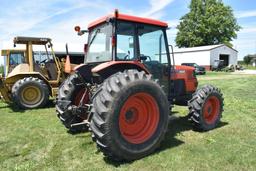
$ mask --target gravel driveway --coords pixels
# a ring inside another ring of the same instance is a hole
[[[255,74],[256,76],[256,70],[245,70],[241,71],[236,71],[231,74],[250,74],[248,75]]]

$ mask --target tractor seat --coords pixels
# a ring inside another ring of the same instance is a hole
[[[55,62],[52,60],[51,60],[47,62],[46,61],[45,66],[46,67],[49,77],[50,80],[57,80],[58,73],[57,72],[57,68]]]
[[[49,79],[48,76],[48,75],[45,70],[41,68],[39,64],[34,63],[33,68],[34,66],[34,71],[40,73],[41,74],[48,79]]]

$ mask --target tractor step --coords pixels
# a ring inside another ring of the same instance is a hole
[[[82,126],[80,125],[85,125],[89,127],[90,122],[89,124],[88,120],[84,120],[84,121],[79,123],[71,124],[71,127]]]

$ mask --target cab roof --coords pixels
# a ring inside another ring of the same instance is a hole
[[[88,25],[88,29],[90,30],[95,27],[109,20],[110,19],[115,19],[127,21],[139,23],[148,24],[163,27],[168,27],[168,24],[164,22],[157,20],[146,18],[145,18],[134,16],[124,14],[116,13],[114,14],[110,14],[106,16],[100,18],[93,22]]]
[[[26,52],[26,50],[22,49],[3,49],[2,48],[0,57],[3,56],[7,55],[8,52]]]
[[[51,42],[51,39],[50,38],[34,37],[25,37],[17,36],[19,37],[15,37],[13,41],[15,45],[16,44],[27,44],[28,42],[32,42],[32,44],[43,45],[48,44],[46,43]]]

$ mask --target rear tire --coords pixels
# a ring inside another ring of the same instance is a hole
[[[75,73],[71,75],[60,85],[56,101],[56,107],[57,115],[60,120],[63,124],[71,133],[75,133],[87,131],[87,129],[88,129],[86,125],[81,125],[73,127],[70,126],[73,124],[80,123],[84,121],[86,119],[87,115],[83,116],[76,115],[71,112],[73,111],[68,109],[75,107],[73,106],[78,106],[81,98],[82,98],[83,92],[86,90],[84,85],[81,81],[76,73]],[[89,99],[88,93],[84,99],[84,103],[88,103]]]
[[[223,107],[224,105],[223,100],[224,102],[223,96],[220,90],[217,88],[211,85],[205,85],[194,93],[192,98],[188,103],[189,111],[189,115],[196,129],[203,131],[207,131],[216,128],[216,127],[220,122],[220,118],[222,117]]]
[[[49,99],[49,90],[47,85],[43,81],[38,78],[28,77],[26,77],[22,79],[17,81],[13,86],[12,89],[13,100],[20,108],[25,109],[31,109],[36,108],[43,107],[48,103]]]
[[[90,126],[92,133],[92,137],[103,154],[113,160],[121,161],[124,160],[129,161],[141,158],[153,152],[160,144],[163,139],[168,127],[168,122],[169,106],[167,98],[160,86],[151,79],[151,75],[146,75],[144,71],[140,72],[136,70],[126,70],[126,71],[118,73],[110,77],[103,82],[102,86],[98,89],[93,97],[92,118]]]

